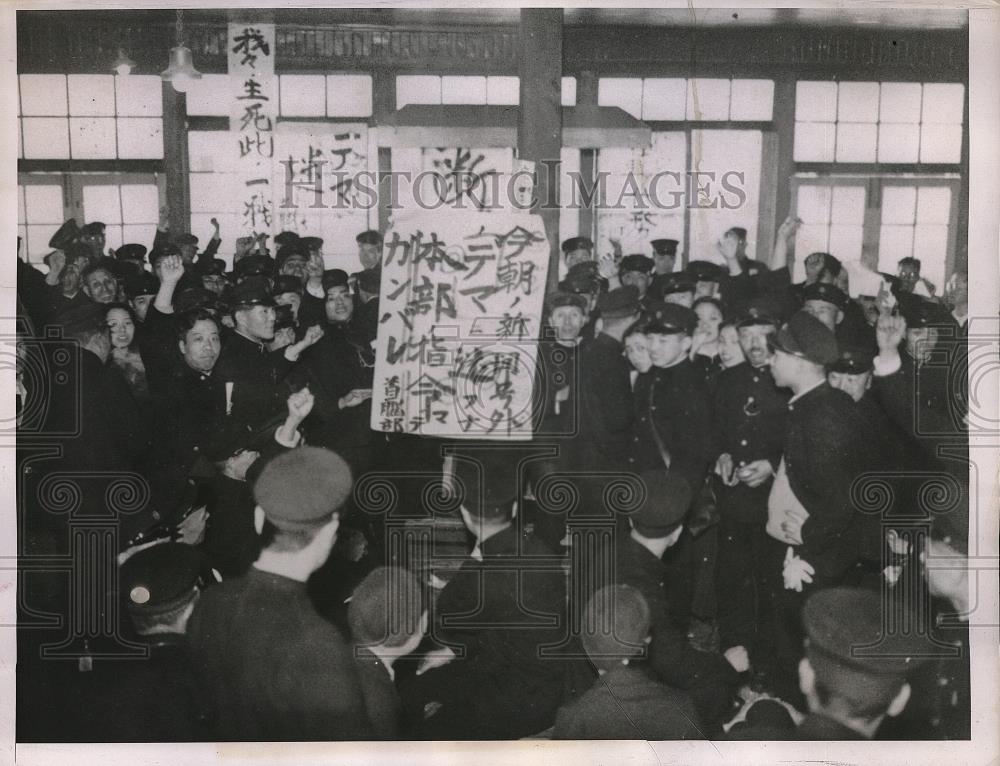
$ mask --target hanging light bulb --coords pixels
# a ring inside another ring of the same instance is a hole
[[[135,62],[128,57],[123,48],[119,47],[118,50],[118,55],[111,68],[117,75],[124,76],[129,75],[135,66]]]
[[[176,39],[177,45],[170,50],[170,58],[168,68],[161,73],[162,79],[171,83],[177,92],[186,93],[191,86],[194,80],[201,79],[202,75],[193,65],[192,51],[183,44],[183,32],[182,11],[178,9],[176,19]]]

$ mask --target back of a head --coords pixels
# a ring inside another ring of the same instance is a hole
[[[285,540],[292,550],[306,546],[315,531],[327,524],[347,499],[352,487],[351,472],[345,461],[332,451],[317,447],[301,447],[276,456],[267,463],[254,484],[254,496],[272,530],[280,534],[269,533],[262,542],[265,546]]]
[[[806,655],[814,671],[816,694],[820,705],[840,707],[854,717],[872,719],[885,714],[906,682],[908,674],[926,662],[928,654],[926,640],[914,632],[893,632],[888,630],[884,605],[878,593],[856,588],[831,588],[818,591],[810,597],[803,608],[802,617],[807,636]]]
[[[645,640],[650,631],[650,611],[647,601],[639,591],[629,585],[610,585],[602,588],[595,593],[588,602],[584,613],[581,639],[587,655],[597,667],[605,669],[615,666],[622,661],[639,657],[644,654],[646,646]]]
[[[377,567],[357,586],[352,595],[348,610],[348,622],[354,643],[358,645],[378,645],[390,648],[400,647],[419,632],[423,608],[422,592],[417,580],[410,571],[401,567]]]
[[[512,518],[513,506],[517,496],[516,464],[507,450],[474,450],[470,455],[454,456],[454,491],[458,494],[462,505],[472,518],[488,524],[504,524]]]

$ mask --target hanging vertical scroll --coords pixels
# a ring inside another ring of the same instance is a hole
[[[275,218],[273,180],[274,133],[278,110],[275,68],[275,26],[271,24],[228,24],[228,69],[231,85],[230,131],[233,137],[233,159],[238,191],[239,236],[255,236],[272,233]]]

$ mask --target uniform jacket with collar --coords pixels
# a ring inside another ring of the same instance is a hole
[[[188,624],[188,635],[196,656],[204,693],[216,712],[212,734],[221,741],[327,741],[370,739],[373,735],[351,649],[336,628],[318,616],[307,595],[305,583],[253,568],[244,576],[218,584],[204,591]]]
[[[553,739],[594,739],[601,740],[640,739],[654,741],[705,738],[695,707],[687,694],[655,680],[639,669],[631,666],[618,665],[596,679],[593,686],[579,699],[559,709],[553,733]]]
[[[852,484],[872,467],[866,448],[874,443],[874,438],[850,396],[824,382],[789,404],[783,455],[790,488],[809,515],[801,530],[802,545],[796,553],[815,568],[813,587],[836,585],[860,557],[861,521],[852,499]]]
[[[780,462],[783,446],[789,391],[776,386],[768,365],[753,367],[747,361],[724,371],[719,375],[713,410],[713,460],[723,453],[731,454],[735,468],[760,460],[768,460],[776,472]],[[731,488],[717,484],[721,512],[738,522],[765,524],[767,517],[767,499],[772,480],[768,480],[758,487],[752,488],[741,482]]]

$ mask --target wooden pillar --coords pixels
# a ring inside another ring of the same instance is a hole
[[[191,215],[187,129],[186,95],[176,91],[169,82],[162,82],[164,162],[167,202],[172,234],[189,232]]]
[[[577,105],[598,105],[598,78],[593,71],[582,71],[578,77],[576,97]],[[585,189],[593,189],[595,181],[598,150],[594,148],[581,148],[580,153],[580,178]],[[596,213],[592,206],[596,195],[588,206],[581,207],[579,214],[579,223],[578,230],[580,235],[589,237],[596,242]]]
[[[395,83],[395,71],[377,70],[373,72],[373,122],[375,126],[383,125],[396,108]],[[390,189],[387,176],[391,171],[391,149],[387,147],[377,147],[377,166],[379,193],[377,228],[384,234],[388,229],[391,212],[389,208],[390,198]]]
[[[950,278],[951,274],[958,270],[968,272],[969,228],[969,209],[970,201],[969,192],[970,180],[969,176],[970,156],[970,128],[969,85],[965,89],[965,95],[963,111],[963,119],[961,163],[961,179],[957,203],[957,229],[955,233],[953,255],[950,263],[946,263],[946,279]],[[942,285],[939,290],[944,290]]]
[[[563,12],[561,8],[525,8],[520,11],[519,49],[520,104],[517,143],[518,159],[536,162],[536,202],[531,212],[541,214],[550,246],[550,256],[547,285],[549,292],[557,287],[559,259],[559,163],[562,140],[561,88],[562,62]]]
[[[794,169],[795,94],[796,86],[794,75],[775,79],[773,123],[776,131],[775,163],[774,222],[770,242],[763,241],[758,235],[756,257],[768,262],[771,256],[771,248],[773,244],[773,233],[792,210],[794,202],[791,197],[791,181]],[[805,253],[798,256],[803,258]]]

